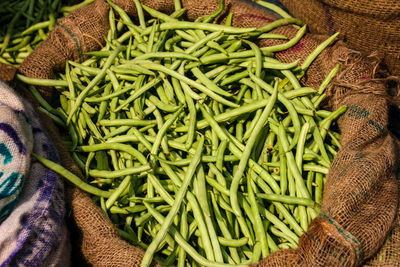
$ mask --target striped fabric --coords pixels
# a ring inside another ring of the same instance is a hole
[[[59,163],[59,156],[53,143],[32,107],[26,100],[18,97],[15,91],[0,81],[0,199],[2,219],[0,223],[0,267],[17,266],[70,266],[70,252],[67,227],[64,220],[65,212],[64,186],[63,179],[53,171],[45,167],[30,156],[32,152]]]
[[[18,197],[24,182],[24,178],[26,175],[29,167],[30,155],[32,148],[33,140],[31,127],[23,111],[24,107],[20,99],[14,95],[12,91],[5,89],[5,85],[0,83],[0,223],[11,213],[17,203]]]

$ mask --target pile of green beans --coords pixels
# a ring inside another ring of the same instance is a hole
[[[305,27],[297,19],[285,18],[256,29],[231,27],[231,14],[224,25],[212,23],[218,12],[191,22],[182,19],[185,13],[179,2],[175,2],[175,12],[168,16],[141,4],[135,0],[138,12],[138,26],[133,22],[121,8],[109,2],[112,7],[109,14],[110,28],[104,48],[100,51],[85,53],[90,58],[81,63],[68,62],[64,73],[56,80],[37,80],[18,75],[19,79],[27,83],[41,104],[41,110],[50,116],[65,134],[64,139],[78,165],[87,178],[87,184],[62,167],[36,155],[37,159],[89,193],[117,228],[122,238],[146,250],[142,265],[148,267],[154,257],[164,265],[189,266],[245,266],[262,258],[279,249],[296,248],[299,238],[319,212],[325,178],[330,164],[340,147],[340,135],[335,128],[335,120],[347,110],[344,106],[332,112],[321,108],[327,85],[338,70],[337,65],[316,90],[302,86],[299,81],[310,64],[337,35],[327,39],[299,65],[299,61],[283,63],[274,58],[274,53],[287,49],[296,44],[305,33]],[[50,105],[40,96],[33,85],[53,86],[57,89],[59,98]],[[298,24],[298,34],[289,40],[284,36],[270,33],[274,28],[288,24]],[[278,38],[284,40],[282,44],[260,48],[256,42],[262,38]]]
[[[49,31],[53,29],[56,24],[56,19],[80,7],[89,4],[95,0],[86,0],[74,6],[65,6],[62,0],[2,0],[0,3],[0,62],[10,65],[19,66],[28,55],[41,43],[46,40]]]

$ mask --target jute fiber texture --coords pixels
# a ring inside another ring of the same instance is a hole
[[[298,249],[283,250],[273,253],[258,264],[260,266],[354,266],[366,264],[391,266],[400,262],[398,249],[399,221],[396,217],[398,209],[398,181],[395,174],[398,155],[398,146],[396,138],[388,130],[388,108],[391,100],[387,93],[386,80],[376,74],[377,62],[374,57],[365,57],[347,48],[342,41],[338,41],[329,47],[313,62],[302,81],[305,86],[317,87],[328,73],[338,62],[342,64],[341,70],[329,90],[331,96],[329,103],[333,108],[346,103],[348,110],[339,121],[342,134],[342,148],[332,163],[325,187],[321,213],[311,224],[308,231],[301,237]],[[102,0],[97,0],[93,4],[73,12],[68,16],[58,21],[58,25],[50,34],[47,41],[40,46],[21,64],[19,71],[28,76],[39,78],[52,78],[56,71],[63,69],[66,60],[83,61],[82,52],[101,48],[108,29],[107,17],[109,6]],[[82,234],[82,251],[88,261],[96,266],[138,266],[143,255],[143,251],[121,240],[111,223],[93,203],[88,195],[80,190],[74,189],[70,199],[74,218]],[[256,27],[264,25],[276,19],[273,14],[251,2],[235,0],[228,0],[223,14],[218,18],[222,22],[228,11],[233,12],[233,25],[243,27]],[[298,44],[286,51],[275,54],[282,62],[291,62],[299,58],[303,59],[329,36],[324,35],[306,34]],[[199,16],[211,13],[218,7],[218,0],[193,1],[185,0],[181,3],[187,10],[187,17],[192,20]],[[56,132],[52,131],[61,155],[62,164],[75,173],[82,176],[66,150],[61,144]],[[146,1],[142,3],[163,12],[171,13],[173,9],[173,1],[158,0]],[[298,30],[291,26],[282,26],[272,31],[292,38]],[[114,1],[126,10],[131,16],[135,16],[135,7],[133,1],[125,0]],[[283,40],[269,40],[259,43],[263,46],[276,45]],[[51,95],[51,88],[41,90],[44,95]],[[376,256],[378,251],[384,256]]]
[[[346,41],[349,48],[355,49],[367,54],[377,51],[381,53],[384,58],[384,62],[387,64],[393,75],[400,75],[400,2],[395,0],[353,0],[349,1],[345,0],[279,0],[294,16],[299,18],[309,25],[311,32],[322,34],[332,34],[339,31]]]
[[[7,82],[11,81],[14,77],[16,70],[16,68],[0,62],[0,80]]]

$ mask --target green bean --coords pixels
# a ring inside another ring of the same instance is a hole
[[[209,234],[211,242],[214,252],[215,260],[222,263],[223,259],[220,244],[219,244],[216,231],[214,227],[214,223],[211,216],[211,211],[209,206],[207,193],[206,190],[206,180],[204,170],[200,164],[195,180],[195,194],[199,200],[199,204],[204,216],[205,221]]]
[[[220,122],[225,122],[230,120],[236,117],[238,117],[244,114],[250,113],[264,107],[270,102],[269,99],[263,99],[247,105],[244,105],[234,109],[231,109],[223,113],[219,114],[214,117],[215,121]],[[209,126],[209,124],[206,119],[205,119],[198,121],[196,125],[196,129],[203,129],[208,126]],[[178,131],[187,131],[185,127],[179,127],[174,130]]]
[[[63,120],[56,115],[45,109],[41,107],[40,106],[39,110],[44,113],[52,119],[55,123],[63,128],[67,128],[67,126]]]
[[[83,74],[83,72],[87,72],[88,74],[95,75],[99,74],[101,71],[100,69],[92,67],[87,66],[83,64],[80,64],[72,61],[68,61],[69,64],[75,67],[77,67],[72,71],[77,72],[80,74]],[[111,56],[111,53],[110,54]],[[79,71],[81,72],[78,72]]]
[[[259,198],[266,199],[272,201],[281,202],[281,203],[297,205],[309,206],[313,206],[316,204],[312,200],[305,198],[294,197],[282,195],[272,194],[268,194],[258,193],[255,195]]]
[[[276,101],[278,93],[278,89],[276,85],[273,92],[273,93],[269,99],[269,101],[256,125],[254,130],[250,136],[250,137],[241,158],[238,169],[235,173],[230,189],[231,204],[237,216],[241,216],[241,211],[238,204],[237,197],[237,190],[239,185],[240,179],[241,179],[245,169],[256,138],[264,125],[266,123],[269,116]]]
[[[290,14],[289,14],[281,8],[278,6],[272,3],[261,1],[257,1],[256,3],[268,9],[273,11],[278,14],[284,18],[292,18]],[[296,23],[294,22],[289,22],[292,23]]]
[[[186,141],[185,144],[186,149],[188,149],[192,146],[195,135],[196,119],[197,118],[195,105],[193,101],[190,97],[186,91],[185,92],[185,100],[187,104],[189,111],[189,116],[188,129],[187,136],[188,136]]]
[[[164,86],[163,85],[168,101],[168,103],[172,104],[176,104],[175,98],[174,89],[172,85],[169,81],[167,77],[164,73],[160,72],[159,75],[162,77]]]
[[[306,96],[315,93],[315,90],[313,88],[305,87],[301,87],[303,88],[291,91],[284,92],[283,95],[288,99],[292,99],[297,97]],[[315,105],[314,106],[315,108]]]
[[[106,142],[107,143],[115,143],[134,142],[139,142],[139,141],[138,137],[130,135],[126,135],[124,136],[120,136],[108,139]],[[185,146],[184,144],[170,140],[168,140],[168,145],[176,149],[178,149],[184,151],[188,151]],[[147,135],[145,137],[149,142],[153,142],[154,144],[155,139],[156,138],[151,136]]]
[[[212,91],[208,88],[188,78],[187,77],[161,65],[150,62],[144,61],[143,66],[147,68],[156,70],[161,71],[172,76],[173,77],[196,88],[206,94],[210,97],[228,106],[234,107],[238,107],[238,105],[230,101],[223,98]]]
[[[259,165],[253,160],[250,157],[249,162],[249,167],[251,168],[261,176],[265,181],[271,185],[275,192],[279,192],[280,190],[278,186],[274,180],[268,172],[267,172]],[[209,121],[211,127],[215,130],[221,140],[229,140],[229,138],[225,132],[221,129],[217,123],[210,115],[201,105],[200,107],[205,118]],[[228,146],[229,150],[238,157],[242,157],[242,150],[236,146],[236,145],[229,141]],[[232,136],[229,137],[232,138]]]
[[[196,78],[203,84],[208,88],[214,92],[227,97],[231,96],[231,94],[225,91],[219,87],[212,81],[207,78],[201,71],[199,68],[192,68],[191,71]]]
[[[297,241],[293,239],[285,233],[281,231],[273,226],[270,226],[270,229],[271,233],[277,236],[282,238],[287,241],[295,247],[296,247],[296,245]]]
[[[287,39],[287,37],[283,35],[279,34],[268,33],[264,33],[260,35],[259,34],[257,38],[260,39]]]
[[[119,46],[120,47],[116,48],[107,60],[104,65],[100,73],[95,76],[95,77],[82,92],[78,96],[72,109],[68,116],[67,123],[68,124],[74,114],[80,106],[83,100],[92,88],[99,83],[101,79],[103,79],[106,74],[107,69],[109,68],[116,57],[124,48],[125,47]]]
[[[153,120],[147,120],[129,119],[115,119],[113,120],[101,120],[97,123],[100,125],[105,126],[119,126],[123,125],[130,126],[136,126],[134,127],[140,126],[155,125],[157,121]]]
[[[93,169],[89,170],[89,175],[93,177],[109,178],[110,179],[119,178],[122,176],[130,175],[135,174],[139,174],[151,170],[151,167],[148,165],[144,165],[140,167],[123,168],[125,169],[115,171],[97,170]]]
[[[325,161],[330,162],[330,160],[325,148],[323,141],[324,137],[321,134],[321,132],[317,126],[313,118],[311,117],[307,118],[310,123],[310,127],[312,127],[313,131],[314,140],[316,145],[313,149],[314,152],[317,152],[319,148],[322,157]]]
[[[110,0],[106,0],[109,5],[119,14],[122,20],[127,26],[130,32],[132,33],[136,40],[138,40],[139,43],[143,43],[143,40],[139,32],[136,28],[137,26],[134,25],[130,18],[127,14],[122,8],[115,4],[111,1]]]
[[[122,134],[130,130],[131,128],[131,126],[121,126],[115,129],[113,129],[104,136],[103,139],[106,140],[115,136],[118,135]]]
[[[320,95],[324,93],[329,83],[334,77],[339,70],[340,68],[340,64],[337,64],[329,73],[322,82],[320,86],[319,85],[318,94]],[[315,101],[314,98],[313,100]]]
[[[289,150],[295,146],[296,146],[300,133],[301,129],[300,122],[296,111],[292,103],[280,93],[278,93],[277,99],[286,107],[291,117],[292,122],[295,129],[295,134],[290,145],[290,148],[284,150]],[[249,74],[251,78],[254,82],[259,84],[261,88],[262,88],[271,94],[272,92],[272,87],[268,84],[257,77],[251,73],[249,73]]]
[[[262,54],[260,49],[255,43],[245,40],[243,42],[250,46],[251,50],[254,51],[255,59],[255,76],[259,78],[260,78],[263,65],[262,59],[263,60]],[[258,96],[258,100],[262,98],[262,93],[259,85],[256,84],[255,89],[256,92]],[[248,71],[251,72],[252,67],[252,63],[250,63],[247,67]]]
[[[174,78],[171,78],[172,82],[172,87],[177,98],[179,103],[181,104],[185,104],[186,102],[185,96],[182,90],[182,88],[178,79]]]
[[[254,217],[255,223],[254,221],[254,226],[257,238],[260,241],[262,253],[262,256],[265,257],[270,254],[269,253],[269,248],[268,246],[266,234],[262,222],[258,208],[257,201],[254,192],[252,188],[254,186],[254,182],[252,181],[250,177],[247,178],[247,183],[248,195],[251,207],[251,211]],[[275,97],[276,98],[277,91],[277,87],[276,86]]]
[[[213,80],[214,83],[217,83],[226,76],[230,73],[233,72],[237,72],[235,71],[241,70],[241,67],[235,67],[221,66],[225,68],[221,68],[222,70],[223,71],[218,70],[218,74],[219,73]],[[208,73],[205,75],[208,76]],[[224,80],[225,82],[225,79]]]
[[[169,230],[171,234],[179,245],[193,258],[200,264],[205,266],[220,267],[230,267],[228,266],[244,267],[248,265],[242,264],[233,265],[229,264],[217,263],[206,259],[199,254],[182,236],[174,226],[170,226]],[[162,215],[154,210],[151,206],[147,205],[147,206],[149,210],[160,224],[164,224],[166,219],[168,218],[168,217],[164,219]]]
[[[92,121],[90,117],[87,112],[84,109],[81,111],[88,127],[93,135],[100,140],[104,138],[102,136],[95,125]]]
[[[163,21],[178,21],[177,19],[172,16],[169,16],[163,13],[149,7],[143,4],[141,4],[142,8],[153,17],[159,19]]]
[[[257,263],[259,260],[261,256],[262,252],[262,246],[260,242],[256,242],[256,243],[253,248],[253,254],[251,256],[250,262],[253,263]]]
[[[305,171],[312,171],[317,173],[328,174],[328,168],[323,166],[319,166],[314,164],[304,164],[303,167]]]
[[[246,245],[248,243],[248,239],[247,237],[243,237],[239,239],[227,239],[223,237],[218,237],[218,239],[221,244],[221,245],[231,247],[240,247]]]
[[[297,167],[293,154],[289,149],[289,146],[286,135],[285,136],[285,131],[282,124],[280,124],[278,133],[280,141],[282,144],[283,148],[286,153],[287,161],[289,167],[296,181],[296,185],[298,188],[301,196],[306,198],[310,198],[310,194],[304,184],[304,182],[298,167]]]
[[[213,245],[212,245],[208,230],[202,214],[198,203],[194,195],[189,191],[187,193],[187,199],[191,207],[196,221],[199,228],[200,234],[201,239],[204,245],[204,249],[206,254],[207,259],[214,261],[216,260],[213,249]]]
[[[304,123],[301,129],[301,131],[299,136],[299,140],[297,144],[295,159],[300,175],[302,172],[302,162],[304,151],[304,143],[305,145],[307,135],[310,125],[309,123]]]
[[[84,182],[77,176],[60,165],[54,162],[44,158],[34,153],[31,154],[41,163],[48,168],[54,171],[67,179],[79,188],[91,194],[98,196],[107,198],[111,196],[111,192],[104,191],[99,189]]]
[[[242,79],[248,77],[248,70],[244,70],[244,71],[237,73],[226,78],[221,81],[221,86],[230,84],[237,81]]]
[[[143,12],[143,8],[142,5],[139,0],[133,0],[135,4],[136,10],[137,12],[140,25],[140,27],[144,29],[146,28],[146,24]]]
[[[21,34],[21,36],[25,36],[26,35],[31,34],[36,31],[40,29],[47,28],[51,25],[51,21],[50,20],[48,21],[43,21],[35,24],[31,26],[24,30]]]
[[[325,99],[327,95],[324,93],[322,94],[316,98],[314,99],[316,100],[312,102],[314,106],[314,108],[318,108],[323,100],[325,100]]]
[[[225,2],[224,0],[219,0],[219,5],[217,9],[212,13],[204,17],[200,17],[199,20],[205,23],[206,23],[214,21],[214,19],[220,15],[224,8]]]
[[[169,127],[173,124],[183,110],[183,107],[180,107],[173,115],[170,119],[168,119],[164,125],[160,128],[158,133],[153,144],[151,151],[150,150],[151,155],[157,155],[158,150],[161,143],[162,139],[164,136]]]
[[[269,23],[262,27],[256,30],[260,33],[262,33],[269,32],[278,27],[290,24],[294,24],[300,26],[301,26],[305,24],[300,20],[296,18],[285,18],[277,20],[276,20],[270,23]],[[265,4],[267,4],[266,2]]]
[[[287,42],[283,44],[280,44],[273,46],[262,47],[261,50],[263,53],[266,52],[276,52],[285,50],[291,47],[297,43],[298,43],[301,38],[303,37],[306,32],[306,26],[302,26],[293,38]]]
[[[142,267],[150,265],[154,253],[157,248],[166,234],[171,225],[172,222],[177,213],[178,209],[179,209],[185,195],[186,195],[188,187],[194,174],[196,168],[200,161],[200,157],[203,149],[204,137],[200,137],[199,144],[195,154],[192,162],[189,166],[182,184],[176,196],[174,203],[171,208],[166,218],[162,224],[162,226],[156,236],[150,244],[143,257],[141,265]]]
[[[153,174],[149,173],[148,176],[148,181],[153,185],[156,190],[164,200],[166,202],[170,205],[172,206],[174,202],[173,198],[170,195],[163,187],[159,181]]]
[[[146,60],[152,58],[178,58],[191,60],[196,61],[200,60],[196,57],[195,56],[184,53],[178,52],[148,52],[148,53],[138,56],[131,62],[133,62],[142,60]]]
[[[256,30],[256,28],[240,28],[229,26],[217,24],[207,23],[194,22],[184,21],[172,21],[168,22],[165,22],[160,24],[160,30],[162,31],[166,30],[181,29],[194,29],[210,31],[222,31],[228,34],[234,34],[247,33],[252,32]],[[141,34],[145,35],[149,34],[149,30],[147,29]]]
[[[134,60],[128,63],[117,65],[119,66],[113,66],[109,69],[112,71],[116,73],[125,74],[129,73],[134,75],[141,74],[146,74],[152,76],[156,76],[156,74],[155,73],[144,68],[139,65],[135,64],[134,65]],[[146,53],[145,56],[151,57],[154,54],[150,53]],[[140,55],[135,58],[136,59],[143,56],[141,55]]]
[[[22,82],[27,84],[41,86],[48,86],[63,87],[67,87],[68,85],[67,81],[59,80],[44,79],[32,78],[20,74],[16,74],[16,78]]]
[[[25,36],[20,43],[12,47],[7,48],[5,51],[11,53],[9,52],[14,52],[18,51],[26,46],[29,42],[31,38],[29,36]]]
[[[146,104],[148,100],[150,102],[161,110],[168,112],[174,112],[178,110],[179,108],[179,106],[172,105],[168,104],[166,104],[157,98],[156,96],[152,95],[145,100]]]
[[[299,60],[289,63],[282,63],[278,61],[273,61],[267,57],[260,62],[260,65],[264,68],[268,69],[285,70],[293,69],[294,68],[298,66]],[[248,65],[252,63],[253,60],[251,59],[248,61],[246,61],[239,64],[239,66],[247,67]]]
[[[308,55],[306,59],[301,66],[302,69],[305,70],[309,67],[316,57],[339,35],[339,33],[336,33],[330,37],[319,45],[318,45],[316,49]],[[320,95],[322,93],[321,91]]]
[[[189,34],[189,31],[185,32],[187,31],[180,30],[176,30],[176,34],[182,37],[182,39],[186,40],[192,43],[196,42],[198,39],[196,35],[196,37],[191,34]],[[174,49],[181,49],[176,46],[175,45]]]
[[[138,159],[140,163],[145,164],[147,163],[147,161],[143,155],[137,150],[131,146],[123,144],[115,143],[102,143],[100,144],[91,145],[85,146],[78,146],[77,149],[78,151],[87,152],[93,152],[103,150],[119,150],[127,153]]]
[[[126,176],[124,179],[117,188],[106,201],[105,205],[107,209],[111,209],[110,208],[121,194],[129,185],[131,181],[131,176]]]
[[[231,26],[232,24],[233,13],[230,11],[227,16],[225,21],[225,25],[227,26]]]
[[[26,4],[30,3],[28,2],[24,2],[26,3],[22,9],[17,12],[10,22],[10,23],[7,28],[6,34],[3,41],[2,46],[0,50],[0,55],[2,55],[5,51],[9,44],[11,37],[13,33],[15,24],[19,19],[20,17],[27,7]]]
[[[250,50],[246,51],[232,52],[227,55],[223,53],[219,54],[214,54],[206,56],[200,58],[201,63],[207,65],[226,62],[233,59],[248,58],[254,56],[254,51]],[[261,48],[261,51],[264,56],[270,56],[272,55],[270,51],[267,51],[263,48]]]
[[[293,240],[298,241],[298,236],[294,233],[280,220],[273,214],[259,204],[260,213],[269,221],[276,227],[281,231],[283,232]]]

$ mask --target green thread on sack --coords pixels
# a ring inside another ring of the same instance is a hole
[[[380,124],[372,120],[369,120],[367,123],[375,127],[380,133],[384,133],[385,132],[383,126]]]
[[[62,28],[71,36],[74,41],[77,48],[79,60],[80,64],[83,61],[82,54],[78,39],[74,33],[68,28],[64,25],[60,24],[57,22],[56,21],[56,25],[61,27]]]
[[[363,254],[361,246],[357,240],[352,236],[340,227],[339,226],[336,222],[327,215],[323,213],[320,213],[318,216],[328,220],[328,222],[335,226],[339,233],[349,240],[353,242],[357,247],[358,253],[358,264],[360,264],[362,260],[363,256]]]
[[[0,143],[0,155],[4,157],[3,164],[5,165],[12,161],[13,157],[13,156],[10,151],[8,147],[4,143]]]
[[[354,160],[352,161],[343,168],[341,172],[340,172],[338,176],[340,177],[343,176],[344,173],[353,165],[357,163],[357,162],[358,161]]]
[[[365,109],[355,105],[348,105],[348,110],[347,115],[350,117],[354,117],[356,119],[366,118],[369,117],[370,113],[369,111]]]

